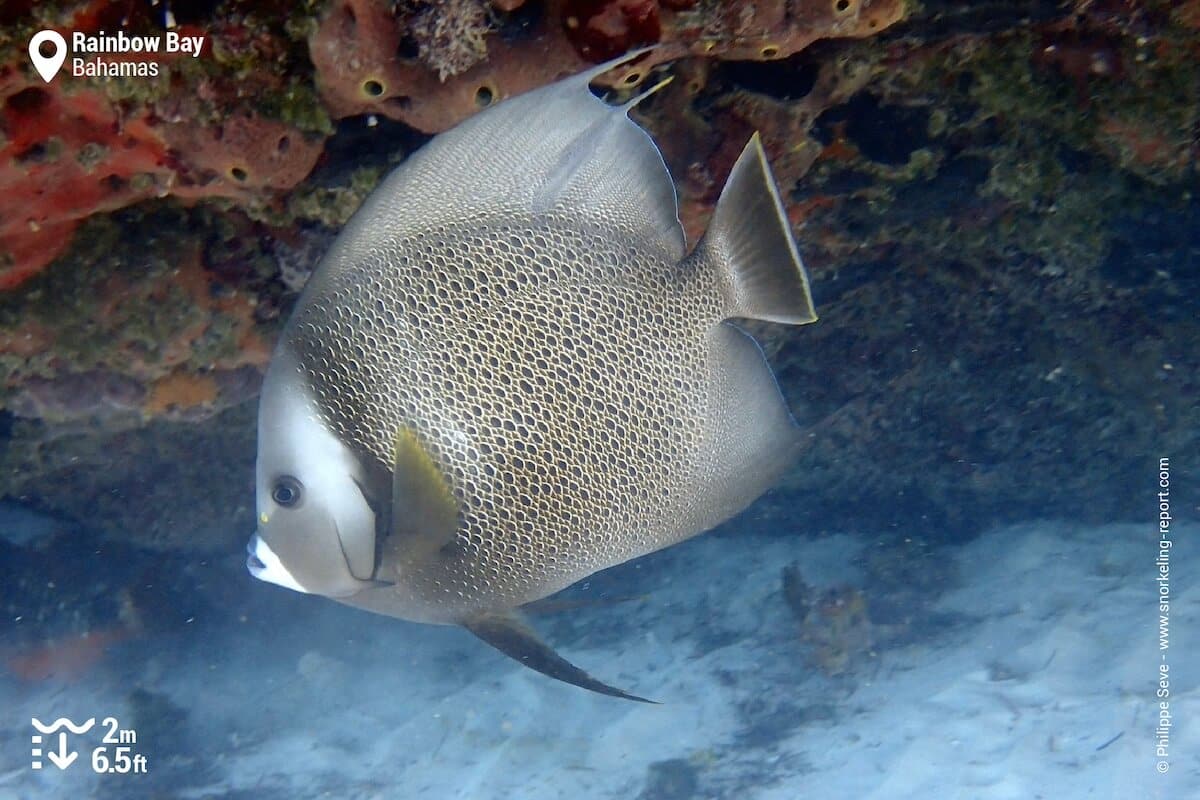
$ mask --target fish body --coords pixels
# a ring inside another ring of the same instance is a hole
[[[251,544],[250,571],[267,580],[413,621],[465,625],[483,639],[542,672],[607,693],[633,697],[596,681],[556,655],[510,612],[602,569],[679,542],[727,519],[758,497],[792,461],[800,438],[760,349],[728,319],[742,317],[799,323],[815,321],[807,280],[756,135],[735,166],[706,236],[690,254],[686,252],[672,181],[657,148],[621,107],[609,106],[588,92],[588,81],[611,64],[498,104],[430,142],[381,184],[343,231],[304,290],[269,368],[260,405],[258,479],[259,530]]]

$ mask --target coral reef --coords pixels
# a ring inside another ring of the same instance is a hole
[[[1141,4],[1141,15],[1103,16],[1100,4],[1087,3],[1071,14],[1046,20],[1043,34],[1023,27],[985,35],[970,31],[925,37],[917,17],[882,50],[854,43],[837,54],[844,63],[874,63],[871,78],[849,102],[824,110],[811,129],[823,150],[792,192],[824,322],[805,342],[779,348],[785,385],[804,387],[802,416],[814,426],[814,444],[788,483],[806,501],[796,512],[816,527],[842,512],[837,498],[853,495],[879,511],[874,524],[899,527],[937,519],[940,535],[951,539],[996,520],[1033,515],[1080,515],[1097,522],[1133,514],[1120,491],[1097,492],[1097,487],[1135,484],[1155,448],[1177,451],[1196,446],[1197,405],[1184,399],[1195,391],[1197,326],[1184,298],[1196,283],[1194,233],[1200,211],[1195,189],[1200,98],[1195,38],[1155,4]],[[1124,77],[1088,73],[1081,101],[1079,76],[1039,57],[1046,36],[1059,41],[1073,28],[1072,42],[1103,42],[1101,61],[1117,48]],[[1113,118],[1137,134],[1113,147]],[[1146,140],[1160,143],[1140,160],[1128,155]],[[844,452],[871,453],[850,468]],[[1136,229],[1137,218],[1155,220],[1154,231]]]
[[[817,591],[803,581],[797,565],[793,564],[783,569],[784,595],[791,611],[799,623],[801,638],[808,646],[812,662],[828,676],[839,676],[861,665],[864,660],[874,656],[873,648],[876,635],[868,611],[867,599],[861,590],[843,586]]]
[[[835,0],[831,2],[727,4],[701,3],[660,3],[653,0],[551,0],[533,5],[506,3],[494,6],[496,35],[484,40],[486,29],[479,0],[453,0],[439,5],[436,26],[430,24],[430,9],[419,5],[395,11],[386,0],[338,0],[330,6],[309,40],[320,93],[334,118],[372,113],[400,120],[423,131],[438,132],[506,96],[522,92],[640,46],[655,44],[658,48],[606,80],[623,89],[639,86],[654,65],[689,55],[730,59],[781,59],[798,52],[820,38],[873,36],[899,21],[904,12],[902,0]]]
[[[12,445],[0,450],[0,474],[10,495],[33,499],[71,519],[84,520],[109,538],[157,551],[215,552],[236,553],[254,526],[254,489],[253,484],[255,403],[245,403],[216,413],[200,424],[196,420],[153,418],[139,425],[106,426],[49,424],[39,420],[10,421]]]
[[[948,546],[934,546],[908,536],[881,536],[866,548],[854,564],[861,570],[860,585],[837,584],[819,589],[805,582],[799,562],[782,568],[783,598],[797,623],[800,640],[811,663],[829,677],[852,677],[861,673],[884,650],[911,642],[928,642],[962,622],[959,616],[934,610],[940,596],[957,585]]]
[[[187,214],[169,212],[138,217],[139,222],[158,233],[142,232],[137,256],[112,249],[120,233],[117,219],[89,222],[76,247],[51,269],[31,279],[22,293],[0,297],[0,326],[23,345],[0,351],[0,393],[11,413],[48,422],[125,418],[127,424],[139,424],[142,416],[167,415],[193,417],[244,401],[256,392],[259,372],[269,359],[272,320],[259,321],[260,295],[232,288],[213,271],[215,243],[206,255],[198,243],[185,244],[172,237],[190,226]],[[277,267],[268,256],[243,253],[236,281],[249,287],[274,275]],[[235,239],[247,234],[248,222],[228,235]]]
[[[460,0],[460,2],[440,3],[422,3],[411,15],[408,28],[418,47],[418,57],[438,74],[439,81],[460,74],[486,59],[487,54],[485,36],[491,31],[487,6],[481,1]]]
[[[155,80],[38,79],[23,49],[36,29],[162,31],[162,6],[103,0],[0,7],[0,496],[20,497],[159,549],[230,545],[252,522],[253,400],[275,336],[301,284],[338,228],[385,173],[428,137],[498,100],[644,44],[658,47],[604,79],[616,97],[627,97],[670,60],[674,84],[637,108],[678,180],[682,222],[692,243],[703,231],[728,170],[752,130],[760,130],[811,274],[822,321],[801,331],[755,325],[798,419],[810,432],[808,450],[763,510],[783,534],[858,525],[884,530],[921,528],[929,540],[960,538],[985,525],[1037,515],[1128,518],[1140,512],[1130,493],[1151,455],[1195,451],[1200,431],[1196,230],[1200,230],[1200,5],[1194,0],[1074,0],[1055,2],[848,0],[733,3],[714,0],[404,0],[347,0],[173,5],[176,26],[208,37],[201,58],[166,58]],[[874,632],[894,618],[887,598],[872,596],[865,612]],[[1179,466],[1179,481],[1200,480],[1195,465]],[[213,522],[200,534],[193,517]]]
[[[119,27],[122,16],[135,32],[150,25],[146,20],[130,17],[125,3],[95,1],[56,16],[41,8],[0,38],[0,254],[0,291],[14,288],[62,253],[81,219],[148,199],[172,196],[193,200],[221,197],[252,205],[269,203],[307,177],[322,150],[322,137],[288,119],[287,113],[263,114],[271,102],[258,102],[254,110],[243,99],[247,91],[273,89],[279,104],[296,89],[280,79],[260,77],[248,87],[243,75],[199,73],[189,56],[161,53],[162,75],[118,83],[62,75],[56,82],[43,82],[28,65],[22,48],[30,32],[43,28],[94,33],[105,25]],[[228,26],[219,33],[204,32],[212,43],[211,59],[222,64],[221,52],[239,47],[236,28]]]

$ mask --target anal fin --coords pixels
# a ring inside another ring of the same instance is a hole
[[[538,636],[536,632],[514,614],[489,614],[478,615],[465,621],[463,625],[480,639],[522,664],[552,678],[601,694],[644,703],[658,702],[631,694],[599,681],[558,654]]]

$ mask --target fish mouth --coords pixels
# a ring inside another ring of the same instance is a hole
[[[365,588],[376,584],[371,581],[359,580],[350,573],[348,563],[344,561],[342,570],[337,570],[338,574],[334,576],[307,573],[295,574],[261,535],[255,532],[247,543],[246,569],[256,579],[307,594],[315,593],[334,598],[349,597]],[[345,560],[344,550],[340,552]],[[315,579],[313,584],[308,582]]]
[[[266,570],[267,566],[259,557],[256,552],[258,537],[255,533],[248,541],[246,547],[247,553],[246,566],[251,575],[256,578],[260,578],[261,573]]]
[[[256,579],[275,584],[303,593],[310,593],[291,573],[263,538],[256,533],[251,538],[248,543],[246,565],[249,572]]]

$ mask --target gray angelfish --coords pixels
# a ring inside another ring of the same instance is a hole
[[[799,325],[816,319],[806,276],[758,137],[751,138],[722,191],[709,231],[687,254],[672,180],[652,139],[626,115],[633,103],[612,107],[589,93],[588,81],[636,54],[500,103],[435,138],[387,177],[346,226],[306,286],[269,366],[260,404],[257,473],[258,530],[250,543],[249,571],[261,579],[409,621],[463,625],[491,645],[544,674],[606,694],[642,700],[597,680],[554,653],[513,612],[600,570],[677,543],[713,527],[751,504],[791,464],[801,439],[759,346],[728,320],[740,317]]]

